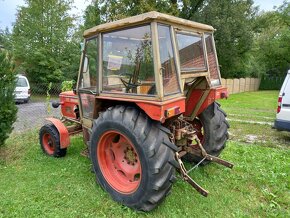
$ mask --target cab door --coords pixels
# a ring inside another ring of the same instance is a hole
[[[79,74],[77,91],[79,99],[80,105],[80,115],[82,119],[82,123],[84,127],[91,128],[92,126],[92,122],[96,117],[96,96],[99,92],[98,81],[98,72],[99,68],[98,61],[99,56],[98,51],[98,35],[89,39],[85,40],[84,49],[82,55],[82,61],[80,70]]]

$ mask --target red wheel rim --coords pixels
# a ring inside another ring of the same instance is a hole
[[[194,129],[195,129],[197,136],[199,139],[202,145],[204,142],[204,129],[202,124],[200,120],[196,118],[197,119],[195,119],[190,123],[192,124]],[[199,146],[196,144],[192,145],[195,146]]]
[[[45,133],[42,138],[43,146],[46,152],[50,155],[52,155],[53,154],[55,149],[54,142],[50,134],[49,133]]]
[[[124,135],[116,131],[107,131],[101,136],[97,150],[97,157],[99,166],[102,173],[105,179],[110,185],[114,189],[119,192],[123,194],[130,194],[137,190],[141,181],[141,164],[137,153],[131,141]]]

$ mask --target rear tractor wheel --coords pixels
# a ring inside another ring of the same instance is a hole
[[[208,154],[218,157],[224,148],[225,148],[226,142],[229,137],[228,132],[229,124],[226,119],[226,113],[221,109],[218,103],[215,102],[209,106],[195,119],[191,122],[193,126],[197,133],[198,138]],[[186,161],[192,163],[197,163],[202,160],[202,158],[189,153],[182,158]],[[210,162],[206,160],[202,162],[202,166]]]
[[[58,131],[54,125],[52,124],[46,124],[41,128],[39,133],[39,137],[41,148],[46,155],[57,157],[64,157],[66,154],[67,148],[62,149],[61,147],[60,149],[60,139]]]
[[[174,153],[168,145],[170,143],[167,134],[162,131],[159,124],[151,120],[146,115],[135,108],[122,106],[115,106],[102,113],[99,118],[95,120],[90,145],[90,154],[97,180],[104,190],[108,192],[114,200],[136,210],[149,211],[162,202],[171,189],[174,180],[175,168],[170,164],[174,161]]]

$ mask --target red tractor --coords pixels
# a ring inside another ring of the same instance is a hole
[[[89,154],[97,180],[101,187],[109,193],[113,199],[131,208],[138,210],[149,211],[156,207],[168,194],[175,179],[175,171],[179,172],[182,178],[193,186],[202,195],[207,196],[208,192],[201,187],[188,175],[189,171],[184,167],[183,160],[195,164],[193,168],[212,161],[223,165],[232,168],[232,164],[217,157],[223,149],[228,138],[228,131],[229,125],[226,119],[226,115],[215,100],[227,97],[227,90],[221,87],[221,80],[213,36],[214,28],[210,26],[155,12],[151,12],[96,26],[84,32],[84,47],[82,51],[81,60],[76,90],[61,93],[59,102],[54,104],[53,107],[61,106],[62,119],[48,118],[49,123],[40,129],[40,143],[44,153],[56,157],[64,157],[70,142],[70,135],[82,132],[84,141],[88,147]]]

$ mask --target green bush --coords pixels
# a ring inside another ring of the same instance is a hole
[[[261,82],[260,85],[259,90],[280,90],[282,85],[285,78],[286,77],[272,77],[265,75],[261,78]]]
[[[0,146],[4,144],[5,140],[9,137],[9,135],[11,132],[13,127],[12,126],[16,119],[17,115],[17,108],[14,101],[15,78],[15,74],[14,67],[11,56],[10,55],[6,50],[2,49],[0,49],[0,97],[1,101],[0,106]]]
[[[68,91],[72,91],[73,89],[73,85],[74,87],[75,81],[73,80],[69,80],[71,81],[63,81],[61,85],[62,92]]]

